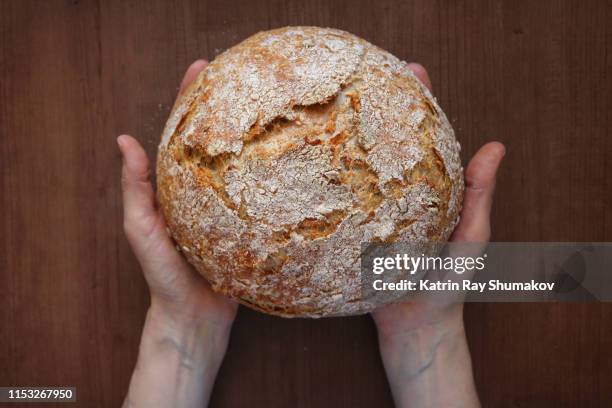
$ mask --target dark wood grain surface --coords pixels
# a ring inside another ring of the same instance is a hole
[[[419,61],[429,69],[437,96],[462,142],[464,163],[486,140],[501,140],[509,150],[500,175],[493,217],[493,239],[501,241],[612,241],[612,136],[609,131],[612,96],[612,3],[603,1],[305,1],[28,1],[4,0],[0,2],[0,332],[0,385],[75,385],[78,389],[79,407],[118,407],[124,395],[135,360],[148,297],[146,286],[121,230],[120,161],[114,138],[123,131],[137,136],[153,158],[160,133],[185,69],[196,58],[213,56],[254,32],[278,26],[304,24],[337,27],[355,33],[409,61]],[[485,407],[612,407],[612,304],[471,304],[466,307],[467,327],[479,392]],[[228,353],[211,399],[213,407],[384,407],[393,405],[378,354],[374,328],[369,317],[315,320],[282,320],[242,309],[235,325]]]

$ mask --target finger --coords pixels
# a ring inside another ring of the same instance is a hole
[[[464,242],[487,242],[490,235],[490,213],[495,186],[497,170],[505,154],[505,146],[498,142],[491,142],[481,147],[471,160],[465,172],[466,188],[460,222],[453,235],[452,240]]]
[[[156,216],[156,211],[154,203],[154,191],[150,181],[150,171],[148,158],[144,150],[137,140],[128,135],[122,135],[117,138],[117,143],[123,157],[122,176],[122,182],[123,200],[125,219],[135,222],[139,222],[142,218],[150,216]]]
[[[408,66],[409,68],[420,81],[431,91],[432,89],[432,85],[428,74],[425,68],[421,65],[417,63],[409,63]]]
[[[179,97],[186,90],[190,83],[194,81],[199,73],[204,69],[205,69],[208,64],[207,60],[200,59],[191,64],[187,70],[181,82],[179,89]]]

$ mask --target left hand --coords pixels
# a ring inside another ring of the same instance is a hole
[[[155,195],[150,179],[149,161],[141,145],[132,136],[122,135],[117,140],[123,159],[122,182],[124,213],[124,228],[129,242],[140,263],[151,294],[151,306],[147,315],[141,340],[138,359],[123,407],[204,407],[208,402],[217,373],[226,351],[231,327],[237,311],[237,303],[213,291],[207,281],[191,267],[175,246],[174,242],[168,235],[164,218],[155,206]],[[201,59],[190,66],[180,87],[179,95],[206,65]]]
[[[231,326],[237,311],[237,303],[213,291],[207,281],[189,265],[168,235],[163,215],[156,207],[154,190],[150,180],[150,170],[149,161],[144,150],[137,140],[127,135],[122,135],[116,140],[123,157],[122,182],[124,213],[124,229],[129,242],[141,266],[151,294],[151,312],[160,317],[178,325],[195,326],[203,322],[212,323],[227,328]],[[206,61],[198,60],[189,67],[180,86],[179,98],[186,88],[207,65]]]

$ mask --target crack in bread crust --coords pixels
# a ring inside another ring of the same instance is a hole
[[[343,31],[310,27],[290,27],[257,34],[222,54],[205,69],[176,104],[164,130],[158,154],[158,196],[171,233],[190,262],[211,282],[213,288],[261,311],[284,316],[327,316],[365,313],[377,306],[377,299],[362,297],[359,259],[361,242],[408,240],[447,240],[456,224],[464,190],[458,145],[447,119],[427,89],[412,74],[405,63],[369,43]]]

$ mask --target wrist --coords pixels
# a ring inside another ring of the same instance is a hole
[[[374,319],[377,327],[380,352],[389,376],[389,380],[399,379],[403,382],[414,378],[444,361],[456,347],[466,343],[461,304],[451,305],[442,309],[436,309],[418,310],[428,305],[413,303],[401,303],[392,305],[387,309],[382,309],[374,314]]]
[[[165,324],[175,330],[183,331],[186,330],[191,330],[200,326],[209,326],[216,329],[220,333],[225,332],[229,333],[236,315],[237,307],[235,303],[228,300],[222,303],[216,302],[208,298],[195,297],[197,298],[178,301],[164,297],[152,294],[149,312],[153,318]]]
[[[443,309],[432,311],[431,310],[423,311],[417,309],[427,306],[419,304],[403,303],[405,304],[395,304],[388,306],[389,310],[384,310],[376,311],[373,315],[374,320],[378,333],[379,341],[387,343],[403,342],[417,337],[432,341],[444,337],[451,337],[464,331],[463,316],[463,304],[459,303],[451,305]]]
[[[229,340],[230,327],[217,324],[208,320],[203,320],[186,323],[167,314],[165,310],[152,304],[147,313],[140,346],[137,368],[149,365],[153,367],[145,371],[160,372],[180,374],[185,378],[214,378],[223,360]]]
[[[448,364],[456,349],[466,346],[465,331],[462,316],[451,316],[447,318],[414,327],[399,327],[392,330],[379,331],[379,343],[380,351],[386,366],[396,373],[402,372],[401,380],[406,381],[417,377],[427,370],[433,369],[437,366],[444,366]]]
[[[210,320],[203,319],[189,322],[173,318],[174,314],[168,314],[167,310],[153,302],[147,314],[141,341],[138,358],[124,406],[168,407],[173,406],[204,406],[209,399],[215,378],[220,367],[227,347],[231,325],[222,325]]]
[[[177,311],[175,307],[168,306],[165,302],[152,298],[151,305],[147,313],[145,329],[149,326],[155,333],[180,339],[192,338],[198,340],[215,340],[214,344],[221,343],[226,344],[228,340],[233,322],[233,319],[215,318],[187,311]]]
[[[379,334],[379,345],[382,353],[389,353],[405,351],[408,348],[414,352],[413,357],[415,361],[419,361],[417,357],[422,357],[421,360],[431,360],[441,348],[451,346],[457,343],[465,340],[465,332],[462,320],[450,324],[433,324],[385,335]],[[424,364],[429,364],[429,362],[425,361]]]
[[[424,320],[401,321],[402,312],[395,311],[397,321],[395,325],[385,316],[376,316],[379,339],[380,352],[394,398],[398,407],[460,406],[471,407],[479,406],[471,369],[471,361],[467,344],[461,309],[454,307],[446,312],[435,314],[428,313],[428,318]],[[410,308],[418,305],[398,305]]]

